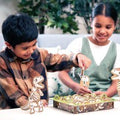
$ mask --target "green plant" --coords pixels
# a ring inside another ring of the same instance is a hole
[[[75,17],[70,11],[66,9],[67,6],[73,3],[73,0],[19,0],[18,7],[20,12],[23,12],[28,14],[34,18],[39,29],[39,32],[42,33],[44,32],[44,26],[47,25],[49,27],[54,27],[59,28],[63,30],[63,33],[69,32],[67,33],[73,33],[71,34],[76,33],[74,32],[78,30],[77,22],[76,24],[75,19]]]
[[[56,28],[60,28],[63,32],[64,33],[68,33],[75,34],[79,29],[78,30],[78,25],[75,18],[77,16],[83,17],[85,21],[87,27],[86,28],[89,34],[91,30],[90,22],[91,14],[92,10],[96,3],[101,2],[108,2],[108,0],[19,0],[18,3],[18,7],[20,12],[23,12],[29,14],[35,21],[38,27],[40,33],[44,33],[44,27],[45,25],[49,27]],[[119,17],[117,26],[115,32],[118,33],[120,32],[120,25],[119,27],[120,19],[120,0],[109,0],[116,8],[119,14]]]
[[[73,10],[75,15],[83,17],[85,21],[87,27],[86,28],[88,33],[90,33],[91,28],[90,23],[90,21],[92,9],[94,7],[95,1],[96,0],[75,0]]]

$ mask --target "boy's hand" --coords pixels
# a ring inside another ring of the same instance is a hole
[[[41,99],[42,102],[44,107],[47,107],[48,105],[48,104],[47,100],[43,99]]]
[[[78,53],[76,56],[76,60],[78,61],[76,61],[79,67],[82,68],[87,69],[91,64],[91,60],[89,58],[82,54]]]
[[[24,104],[26,105],[21,106],[21,109],[24,110],[28,110],[29,108],[29,103]]]

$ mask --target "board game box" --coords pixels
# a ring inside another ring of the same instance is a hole
[[[53,101],[53,107],[63,110],[76,114],[79,113],[89,112],[93,111],[106,110],[114,108],[114,99],[111,98],[106,96],[105,94],[101,95],[89,94],[83,95],[79,95],[75,94],[75,95],[64,96],[60,96],[58,95],[54,96]]]

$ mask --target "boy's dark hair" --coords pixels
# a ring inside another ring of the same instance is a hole
[[[34,40],[37,39],[38,35],[38,32],[37,27],[33,19],[29,16],[25,14],[20,13],[22,14],[11,15],[3,22],[2,27],[2,33],[5,41],[7,41],[11,46],[15,47],[15,46],[24,42],[29,42]]]
[[[92,15],[92,20],[98,15],[103,15],[107,17],[110,17],[114,20],[115,26],[117,21],[118,15],[118,14],[116,10],[113,5],[107,2],[103,3],[99,3],[93,10]]]

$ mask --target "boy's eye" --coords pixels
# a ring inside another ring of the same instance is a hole
[[[24,47],[23,50],[27,50],[28,48],[29,47]]]
[[[23,47],[23,50],[25,50],[29,49],[29,47]],[[36,45],[36,43],[31,46],[33,47],[37,46]]]
[[[32,47],[36,46],[37,43],[36,43],[32,45],[34,46]]]

